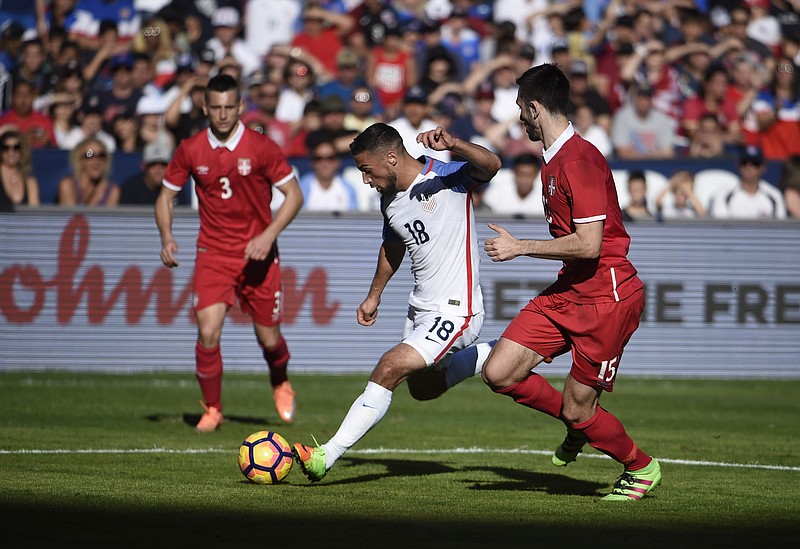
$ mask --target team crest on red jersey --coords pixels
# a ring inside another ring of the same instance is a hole
[[[238,158],[238,173],[242,176],[246,176],[250,174],[252,170],[252,166],[250,158]]]
[[[550,196],[554,196],[554,195],[556,191],[556,178],[554,175],[550,175],[549,178],[548,188],[548,192]]]

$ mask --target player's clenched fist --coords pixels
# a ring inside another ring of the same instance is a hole
[[[173,268],[177,267],[179,264],[175,257],[178,251],[178,246],[175,241],[170,239],[163,243],[160,255],[162,262],[166,267]]]
[[[416,141],[426,147],[438,151],[451,150],[454,146],[456,142],[456,138],[450,134],[441,126],[437,126],[434,130],[431,130],[418,134]]]

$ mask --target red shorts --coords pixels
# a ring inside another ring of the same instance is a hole
[[[639,324],[645,301],[644,290],[640,289],[622,301],[591,304],[580,304],[568,301],[557,295],[538,296],[529,302],[514,319],[503,333],[504,337],[533,350],[545,358],[553,358],[571,350],[573,359],[570,375],[582,384],[611,392],[624,348]]]
[[[280,264],[277,252],[274,250],[265,261],[249,261],[198,251],[196,261],[193,281],[194,291],[194,310],[198,311],[217,303],[225,303],[229,308],[237,299],[242,312],[251,316],[256,323],[267,326],[274,326],[280,323],[282,314]]]

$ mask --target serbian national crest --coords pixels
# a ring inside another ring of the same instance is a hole
[[[435,195],[430,194],[421,193],[418,198],[422,205],[424,211],[431,213],[436,209],[436,204]]]
[[[251,160],[248,158],[238,158],[238,173],[242,176],[246,176],[251,173],[252,167]]]
[[[556,179],[554,175],[550,175],[549,178],[548,188],[548,192],[550,196],[554,196],[554,195],[556,191],[556,184],[555,186]]]

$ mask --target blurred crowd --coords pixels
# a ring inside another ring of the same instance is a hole
[[[157,192],[164,166],[179,141],[207,127],[202,108],[204,84],[215,73],[229,73],[240,81],[245,102],[244,124],[272,136],[288,157],[310,159],[311,170],[301,175],[308,206],[341,210],[374,208],[374,200],[360,199],[357,181],[343,173],[342,160],[354,135],[376,121],[384,121],[399,129],[411,154],[422,154],[414,136],[437,125],[499,153],[510,168],[475,200],[480,208],[526,216],[542,204],[536,196],[541,146],[530,142],[519,124],[515,80],[527,67],[546,62],[557,63],[571,80],[569,115],[576,130],[609,158],[622,160],[735,158],[741,187],[752,178],[756,186],[736,209],[750,213],[746,217],[800,217],[800,74],[800,0],[347,0],[4,0],[0,5],[0,140],[2,144],[2,202],[35,204],[39,200],[30,166],[30,149],[55,148],[70,150],[71,174],[59,183],[58,203],[112,205],[150,200]],[[662,216],[664,205],[687,204],[685,215],[723,217],[721,205],[695,204],[684,174],[662,186],[673,198],[653,197],[645,207],[649,215]],[[142,169],[133,183],[108,181],[110,159],[116,151],[142,154]],[[766,161],[784,162],[781,180],[768,185],[760,179]],[[724,196],[716,203],[734,204],[737,197]]]

